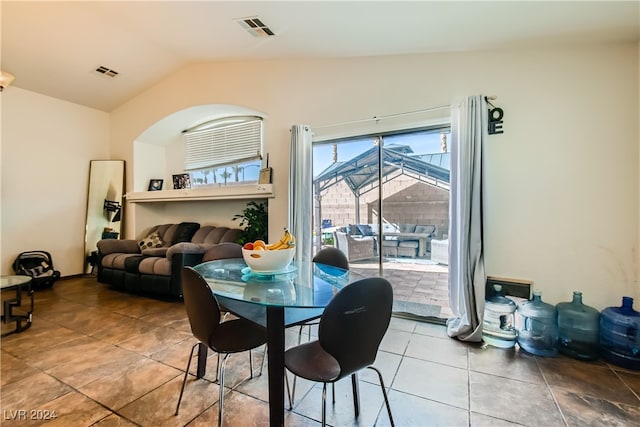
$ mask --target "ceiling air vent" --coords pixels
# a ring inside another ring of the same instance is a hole
[[[103,66],[99,66],[95,71],[105,76],[113,78],[120,74],[116,71],[112,69]]]
[[[236,22],[244,28],[251,34],[255,37],[266,37],[275,36],[275,33],[268,27],[257,17],[250,18],[245,18],[237,19]]]

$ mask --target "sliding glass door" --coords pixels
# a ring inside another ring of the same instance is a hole
[[[347,255],[352,269],[367,275],[383,275],[394,285],[394,312],[399,315],[418,316],[429,318],[443,318],[449,316],[447,283],[448,271],[446,264],[431,259],[431,241],[445,241],[448,232],[449,188],[449,153],[447,148],[448,128],[435,128],[349,138],[314,144],[314,247],[316,251],[325,246],[336,246]]]

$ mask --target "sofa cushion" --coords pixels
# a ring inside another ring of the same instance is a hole
[[[172,237],[171,241],[171,245],[182,242],[190,242],[192,238],[196,232],[200,227],[200,223],[190,222],[181,222],[177,227]]]
[[[366,236],[373,236],[374,234],[371,226],[367,224],[358,224],[357,227],[361,235]]]
[[[435,225],[416,225],[415,229],[415,233],[418,233],[431,235],[435,231],[436,227]]]
[[[139,254],[112,253],[102,257],[101,263],[104,268],[108,268],[121,270],[125,270],[125,264],[127,259],[133,257],[138,257],[141,255]]]
[[[169,260],[165,257],[145,257],[138,265],[139,272],[142,274],[156,275],[169,276],[171,275],[171,264]]]
[[[164,242],[159,235],[158,232],[153,232],[138,242],[141,251],[144,251],[146,249],[163,247]]]
[[[138,241],[131,239],[124,240],[112,239],[103,239],[98,242],[97,245],[99,253],[103,255],[114,253],[141,253],[138,245]]]
[[[399,229],[400,233],[413,233],[415,232],[416,224],[400,224]]]

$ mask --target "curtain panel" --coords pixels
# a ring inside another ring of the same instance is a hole
[[[483,95],[469,97],[457,107],[452,108],[451,149],[451,175],[450,216],[449,301],[453,316],[447,320],[447,334],[464,341],[478,342],[482,340],[482,325],[484,306],[486,275],[484,264],[483,245],[483,147],[486,139],[488,122],[487,104]]]
[[[313,179],[312,156],[312,133],[310,127],[306,125],[298,124],[291,127],[291,135],[290,175],[289,192],[289,217],[288,226],[290,231],[296,238],[296,260],[311,261],[313,239],[312,232],[313,204],[312,183]]]

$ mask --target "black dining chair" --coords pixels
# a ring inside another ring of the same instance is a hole
[[[340,268],[345,270],[349,270],[349,262],[344,252],[335,247],[324,247],[317,252],[312,261],[313,262]],[[311,340],[311,326],[319,324],[317,318],[313,319],[300,325],[298,340],[299,345],[301,342],[301,337],[303,329],[306,325],[308,328],[308,339]]]
[[[313,262],[333,266],[347,270],[349,269],[349,262],[345,254],[338,248],[328,246],[330,247],[325,247],[319,250],[313,258]]]
[[[341,289],[330,301],[320,319],[318,333],[318,340],[305,343],[289,349],[285,353],[285,366],[293,374],[311,381],[323,383],[322,400],[322,426],[326,425],[326,385],[351,375],[353,392],[355,416],[357,419],[360,411],[357,372],[365,368],[373,369],[378,375],[391,425],[394,425],[391,411],[382,375],[378,369],[372,366],[375,360],[379,346],[388,327],[392,313],[393,293],[390,283],[385,278],[373,277],[356,281]]]
[[[242,245],[234,242],[223,242],[214,245],[205,252],[203,256],[202,262],[212,261],[226,259],[242,258]],[[218,301],[218,305],[222,313],[222,319],[225,321],[230,313],[227,307],[226,307]],[[263,370],[266,353],[266,345],[263,354],[263,363],[261,363],[260,368],[259,375],[261,375]],[[218,352],[216,372],[216,381],[218,380],[217,373],[219,369],[220,359],[220,354]]]
[[[339,248],[327,246],[319,250],[315,255],[312,262],[340,268],[345,270],[349,270],[349,262],[347,256]],[[303,330],[307,326],[308,334],[308,340],[311,340],[311,327],[318,324],[318,319],[321,317],[319,316],[300,325],[298,335],[298,344],[301,344]],[[296,381],[297,377],[294,375],[291,391],[289,394],[289,406],[291,411],[295,397]]]
[[[199,342],[192,347],[188,361],[176,409],[175,415],[178,415],[181,402],[195,348],[201,343],[219,354],[225,354],[217,373],[219,388],[219,412],[218,425],[222,426],[222,419],[224,395],[224,373],[226,361],[230,354],[248,351],[250,360],[250,378],[253,378],[253,367],[251,355],[251,350],[265,344],[267,340],[267,329],[245,319],[235,319],[221,322],[221,311],[213,293],[203,277],[191,267],[183,267],[182,273],[182,282],[184,303],[193,335]]]

